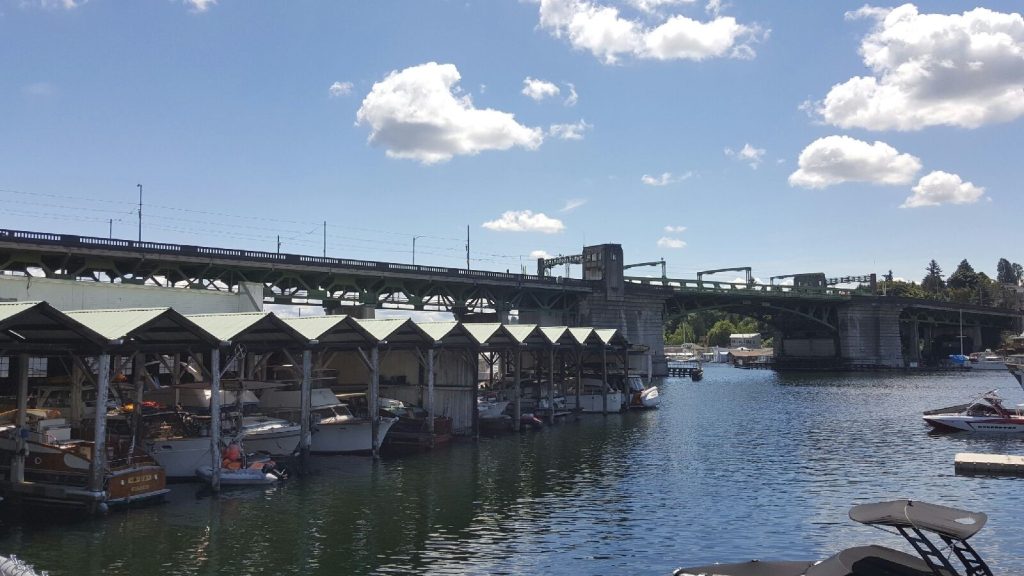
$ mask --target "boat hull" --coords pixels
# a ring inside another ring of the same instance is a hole
[[[354,454],[372,452],[372,425],[369,419],[355,419],[336,422],[321,422],[316,425],[311,438],[310,452],[314,454]],[[378,449],[387,436],[388,432],[397,419],[382,417],[380,421],[378,435]]]
[[[155,440],[147,446],[149,453],[164,469],[168,478],[175,480],[195,480],[196,468],[212,465],[211,442],[210,437],[198,437],[194,438],[179,438],[164,440]]]
[[[261,422],[246,422],[244,432],[240,438],[247,452],[265,452],[273,456],[283,457],[292,455],[298,448],[301,431],[301,425],[276,419],[268,419]]]
[[[221,469],[220,474],[220,484],[222,487],[227,486],[240,486],[269,485],[277,483],[280,479],[277,475],[258,469],[247,468],[238,470]],[[198,477],[202,480],[209,483],[212,479],[212,466],[204,466],[194,470],[194,475]]]
[[[579,408],[580,411],[586,413],[603,413],[605,410],[604,397],[602,394],[581,394],[580,397],[579,407],[577,407],[576,396],[572,394],[568,394],[565,399],[567,409],[572,410]],[[612,413],[621,411],[623,404],[623,397],[620,391],[607,394],[607,411]]]
[[[974,432],[990,434],[1017,434],[1024,433],[1024,418],[975,417],[953,414],[941,414],[937,415],[927,415],[922,418],[937,431],[952,432]]]

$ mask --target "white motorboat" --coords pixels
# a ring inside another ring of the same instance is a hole
[[[629,396],[629,408],[642,408],[647,409],[657,407],[660,402],[659,390],[655,386],[645,387],[641,376],[626,376],[626,383]]]
[[[356,418],[345,404],[329,389],[322,388],[311,390],[311,408],[312,430],[310,452],[316,454],[368,453],[372,451],[372,425],[369,418]],[[264,412],[291,419],[300,419],[301,392],[297,390],[286,390],[272,389],[265,391],[260,400],[260,407]],[[378,440],[378,450],[392,426],[399,418],[382,416],[379,421]],[[249,440],[245,444],[249,449]]]
[[[301,433],[301,425],[285,419],[262,415],[242,416],[237,436],[244,444],[246,449],[251,452],[265,452],[273,456],[290,456],[297,450]]]
[[[1007,364],[1005,359],[989,350],[985,350],[984,352],[971,354],[969,357],[969,364],[972,370],[1002,370],[1007,368]]]
[[[950,432],[976,432],[994,434],[1005,434],[1024,433],[1024,412],[1020,408],[1010,409],[1003,406],[1003,399],[997,395],[998,391],[994,390],[967,404],[924,412],[923,419],[937,431]]]
[[[477,404],[478,414],[480,419],[497,418],[503,416],[505,411],[510,403],[510,401],[497,399],[492,397],[482,396],[478,398]]]
[[[574,387],[568,391],[565,400],[567,409],[572,410],[578,409],[582,412],[589,413],[618,412],[624,408],[624,398],[622,393],[609,386],[604,391],[603,380],[596,378],[582,378],[582,386],[579,397],[579,407],[577,401],[576,391]],[[607,395],[607,401],[604,400]]]
[[[1011,355],[1006,358],[1005,363],[1007,369],[1014,377],[1018,382],[1022,389],[1024,389],[1024,354],[1018,354],[1014,355]]]

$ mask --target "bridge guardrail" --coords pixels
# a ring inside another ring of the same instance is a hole
[[[669,288],[674,291],[687,292],[699,292],[703,293],[714,292],[725,294],[740,294],[745,293],[762,295],[768,293],[784,297],[788,296],[805,298],[809,297],[838,298],[848,298],[854,294],[854,290],[833,288],[801,287],[786,285],[776,285],[752,284],[690,279],[673,279],[642,277],[626,277],[625,282],[633,284]]]
[[[190,245],[182,245],[39,232],[0,229],[0,241],[19,242],[59,246],[71,248],[76,247],[100,248],[128,252],[141,252],[221,258],[243,261],[267,263],[285,263],[332,268],[348,268],[368,270],[428,274],[469,279],[482,279],[503,280],[523,283],[590,288],[590,283],[584,280],[567,278],[496,272],[490,271],[384,262],[257,251]]]

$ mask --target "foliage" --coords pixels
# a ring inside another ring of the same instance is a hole
[[[952,289],[965,289],[972,290],[978,285],[978,275],[966,259],[963,259],[960,263],[955,271],[949,277],[947,281],[947,286]]]
[[[686,322],[679,322],[675,330],[670,333],[665,333],[665,345],[677,345],[694,342],[696,340],[692,326]]]
[[[1006,258],[1000,258],[997,264],[997,280],[999,283],[1019,285],[1024,276],[1024,267],[1017,263],[1010,263]]]
[[[730,335],[738,332],[735,324],[728,320],[720,320],[708,331],[706,341],[708,346],[728,347],[730,343]]]
[[[926,299],[930,297],[929,291],[915,283],[901,282],[897,280],[887,284],[886,293],[889,296],[905,298],[913,298]]]
[[[946,286],[942,276],[942,269],[936,261],[932,259],[926,268],[927,274],[923,280],[921,286],[926,292],[933,293],[937,293],[944,289]]]

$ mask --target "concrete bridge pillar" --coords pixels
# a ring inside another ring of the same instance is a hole
[[[898,304],[874,299],[863,301],[851,301],[838,308],[840,352],[840,357],[848,364],[872,365],[896,368],[904,366],[900,328],[900,316],[903,306]]]

